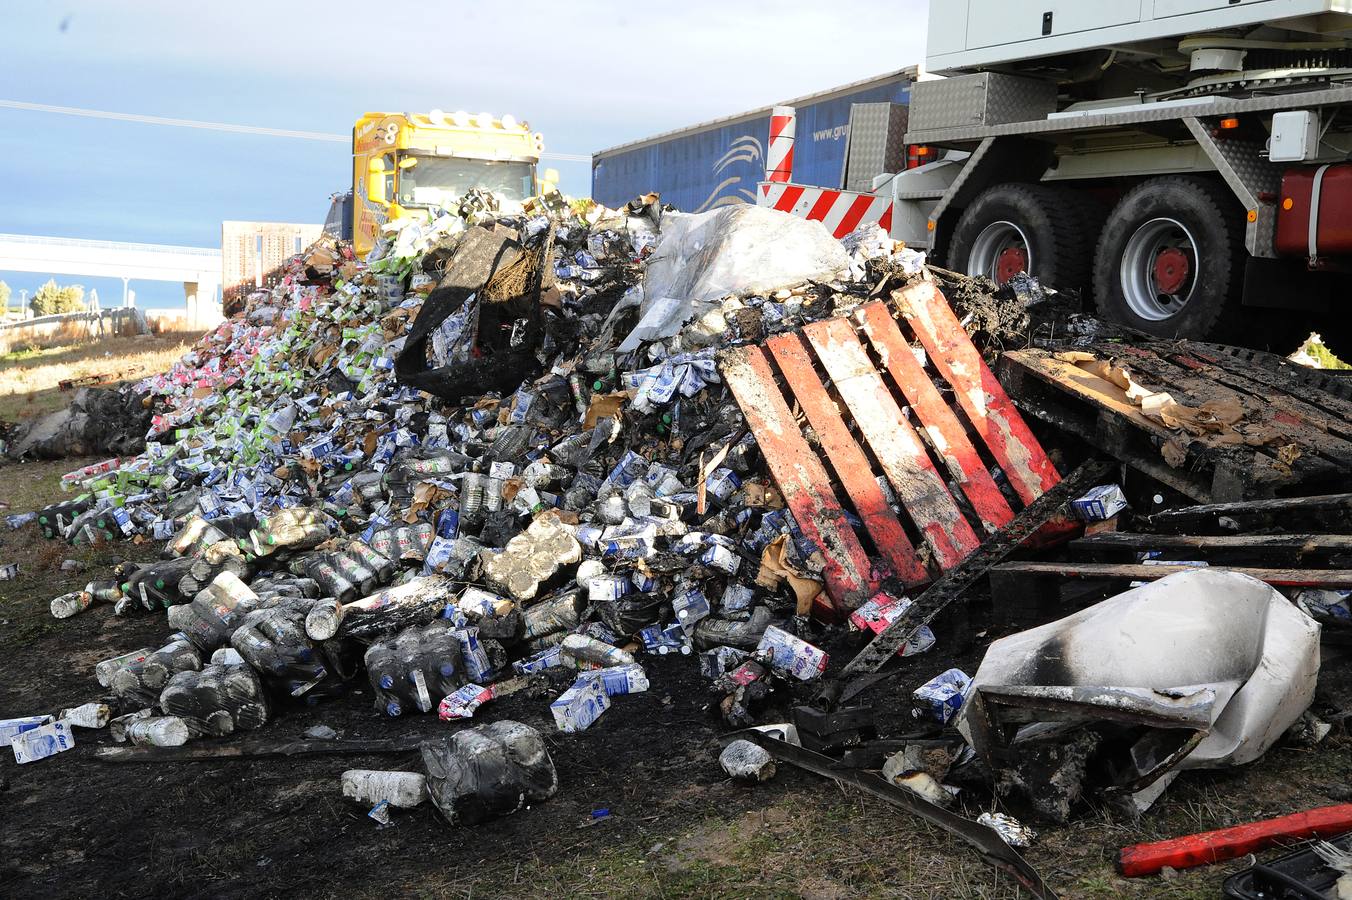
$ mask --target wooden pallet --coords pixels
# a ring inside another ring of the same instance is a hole
[[[920,282],[894,294],[892,305],[879,301],[864,305],[851,316],[812,323],[798,332],[771,337],[764,345],[733,348],[720,356],[720,370],[748,420],[786,502],[805,534],[825,550],[827,592],[839,609],[853,609],[869,597],[883,578],[893,574],[911,587],[961,563],[987,536],[1012,520],[1016,511],[1059,482],[1056,470],[933,283]],[[1000,466],[1017,500],[1011,505],[991,475],[991,464]],[[885,478],[903,511],[899,516],[889,504],[878,478]],[[924,347],[931,369],[919,361],[912,342]]]
[[[1146,341],[1138,344],[1104,343],[1075,348],[1127,368],[1138,383],[1169,394],[1182,405],[1239,403],[1245,417],[1231,429],[1198,437],[1172,429],[1145,415],[1118,386],[1044,350],[1023,350],[1003,354],[999,367],[1002,381],[1023,411],[1084,438],[1087,442],[1202,503],[1248,500],[1338,489],[1352,469],[1352,401],[1344,398],[1339,380],[1304,369],[1272,355],[1189,342]],[[1163,451],[1167,448],[1185,458],[1168,462]]]

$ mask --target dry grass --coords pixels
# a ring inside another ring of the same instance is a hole
[[[0,356],[0,419],[12,421],[24,419],[60,408],[68,402],[69,395],[57,390],[61,380],[107,373],[118,377],[109,385],[142,378],[168,370],[200,336],[200,332],[175,332],[165,334],[110,338],[85,344],[36,350],[17,350]]]

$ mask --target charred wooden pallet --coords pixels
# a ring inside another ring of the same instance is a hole
[[[1305,369],[1269,354],[1185,341],[1148,341],[1136,344],[1104,343],[1075,348],[1130,370],[1133,380],[1188,407],[1236,405],[1244,411],[1240,422],[1199,436],[1168,426],[1142,412],[1120,386],[1048,351],[1030,349],[1005,353],[1000,362],[1000,378],[1023,411],[1070,432],[1200,502],[1207,503],[1277,497],[1337,489],[1352,470],[1352,400],[1347,399],[1344,380]]]
[[[79,388],[97,386],[118,381],[125,377],[120,373],[99,373],[58,381],[58,389],[64,392]]]
[[[799,332],[771,337],[763,346],[736,347],[720,356],[721,371],[749,422],[779,488],[804,533],[825,550],[827,591],[839,608],[854,609],[890,574],[913,587],[962,562],[983,541],[1060,479],[1054,467],[933,283],[921,282],[893,295],[894,306],[880,301],[864,305],[851,316],[812,323]],[[1002,491],[991,472],[998,465],[1010,490]],[[895,509],[884,484],[896,498]]]

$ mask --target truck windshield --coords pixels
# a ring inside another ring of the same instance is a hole
[[[406,206],[434,206],[451,207],[473,188],[483,188],[515,200],[524,200],[533,193],[533,166],[529,162],[520,162],[424,156],[417,156],[417,165],[399,171],[399,204]]]

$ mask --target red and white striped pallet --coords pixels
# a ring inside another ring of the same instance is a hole
[[[890,232],[893,214],[893,201],[888,197],[788,183],[762,182],[760,186],[759,206],[772,208],[811,220],[820,221],[838,240],[862,225],[877,221],[883,229]]]

